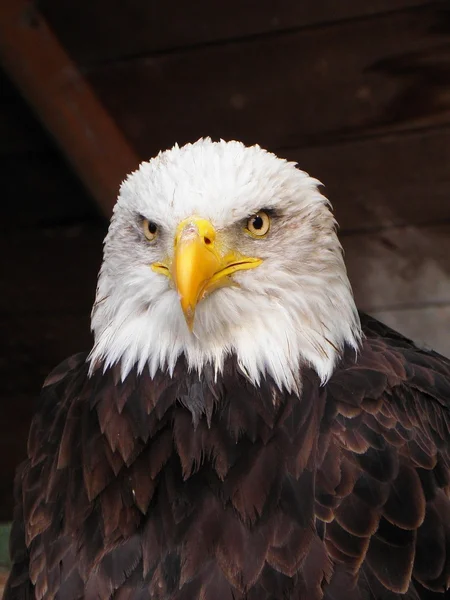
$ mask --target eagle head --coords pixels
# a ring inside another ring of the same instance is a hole
[[[104,258],[99,276],[96,299],[92,313],[92,325],[95,341],[90,357],[91,365],[102,363],[105,368],[119,362],[123,378],[134,366],[139,372],[148,368],[152,377],[159,368],[171,374],[179,357],[183,355],[190,369],[202,370],[209,363],[219,374],[227,357],[234,356],[243,372],[256,386],[267,373],[280,388],[298,392],[300,367],[305,364],[313,368],[324,383],[328,379],[344,346],[357,347],[360,336],[360,326],[329,203],[318,189],[319,182],[297,168],[295,163],[281,159],[257,146],[246,147],[241,143],[202,139],[195,143],[173,148],[142,164],[122,184],[104,246]]]

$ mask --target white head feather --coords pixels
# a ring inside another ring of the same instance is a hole
[[[207,138],[181,148],[177,146],[140,165],[122,184],[105,244],[92,320],[95,342],[90,358],[93,364],[102,361],[106,367],[120,362],[123,378],[136,365],[140,371],[147,367],[152,375],[160,368],[171,373],[179,356],[184,354],[189,366],[200,371],[208,362],[220,373],[227,355],[235,355],[240,366],[256,386],[267,372],[280,387],[299,392],[299,373],[302,363],[312,366],[324,383],[329,378],[344,344],[357,348],[360,337],[360,325],[328,201],[318,190],[319,182],[297,168],[294,163],[283,160],[257,146],[248,148],[238,142],[213,142]],[[170,279],[150,269],[150,264],[172,255],[174,235],[179,222],[193,215],[208,219],[217,230],[228,233],[239,252],[264,259],[260,266],[231,275],[239,286],[219,288],[198,304],[193,332],[189,331],[182,312],[178,295]],[[275,211],[269,235],[256,240],[245,233],[243,224],[248,217],[264,208]],[[142,232],[142,217],[158,223],[159,233],[156,243],[148,244]]]

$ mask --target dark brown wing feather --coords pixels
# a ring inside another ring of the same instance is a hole
[[[325,528],[325,544],[337,562],[353,571],[355,583],[361,586],[364,580],[379,591],[373,597],[387,598],[384,588],[392,591],[395,597],[442,598],[449,584],[450,570],[450,503],[449,499],[450,445],[450,362],[437,354],[417,349],[411,342],[379,323],[363,315],[362,319],[366,340],[355,364],[347,363],[337,371],[327,387],[327,401],[322,427],[327,430],[327,422],[333,438],[318,469],[316,492],[318,511],[328,522]],[[333,597],[333,579],[324,597]],[[322,508],[326,496],[327,514]]]
[[[304,368],[302,399],[279,392],[270,380],[257,389],[250,385],[231,359],[217,381],[207,369],[200,379],[180,361],[172,378],[160,373],[154,378],[133,373],[122,383],[118,369],[98,370],[88,379],[84,355],[72,358],[53,372],[47,380],[29,438],[28,459],[18,470],[16,481],[16,511],[10,546],[14,565],[4,599],[225,600],[431,600],[445,597],[450,573],[449,429],[450,421],[450,363],[438,355],[416,349],[410,341],[363,316],[366,338],[357,359],[350,350],[326,387],[320,387],[316,375]]]

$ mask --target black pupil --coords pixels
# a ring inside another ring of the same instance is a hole
[[[149,231],[152,235],[156,233],[157,229],[157,225],[155,223],[151,222],[149,222],[148,225],[148,229]]]
[[[261,218],[262,217],[258,215],[254,217],[253,221],[253,225],[254,229],[259,230],[263,227],[263,219]]]

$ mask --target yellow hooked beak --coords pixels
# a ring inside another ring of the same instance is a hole
[[[154,263],[151,269],[172,278],[179,295],[182,309],[189,329],[193,328],[195,312],[198,303],[210,293],[220,287],[233,284],[229,276],[239,270],[253,269],[262,263],[261,259],[244,256],[226,248],[212,224],[207,220],[197,217],[191,217],[181,222],[177,229],[174,241],[174,250],[173,259],[167,263]]]

